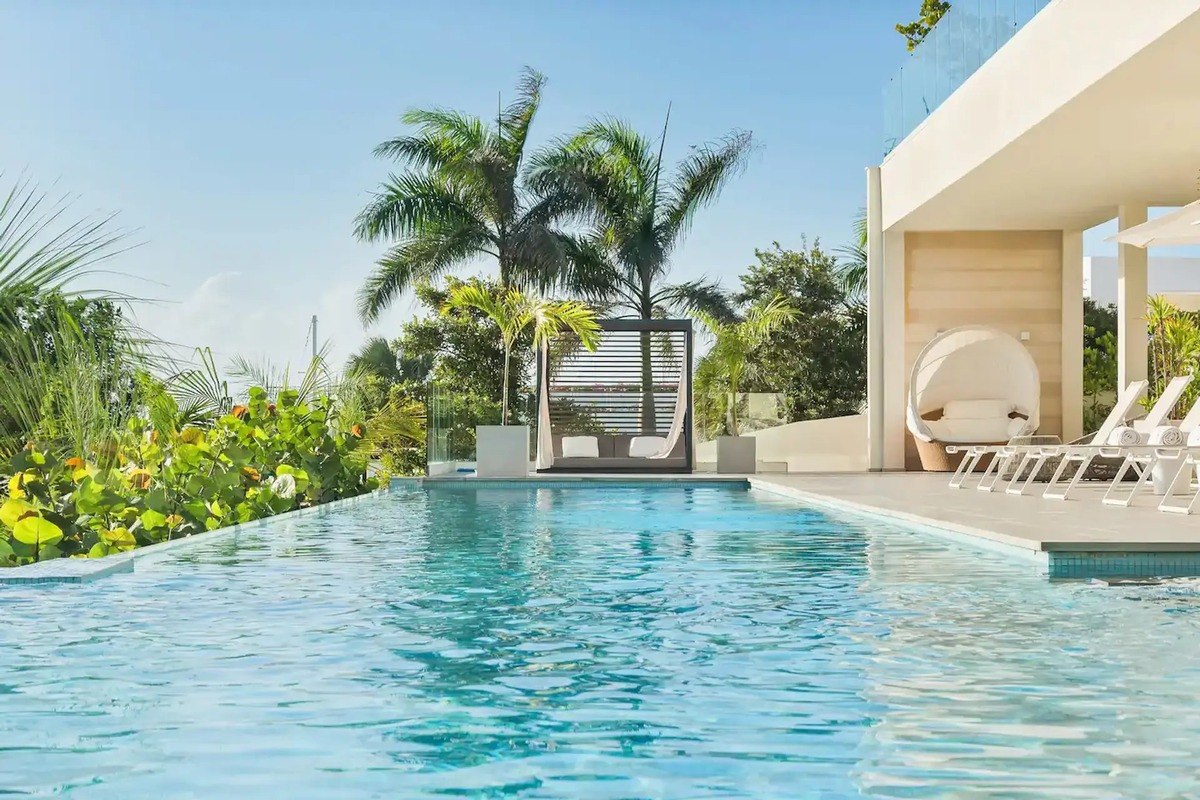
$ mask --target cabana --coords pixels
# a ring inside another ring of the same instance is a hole
[[[946,445],[1001,445],[1014,438],[1035,433],[1039,426],[1041,384],[1038,369],[1031,355],[1020,341],[996,329],[983,326],[962,326],[941,333],[933,338],[917,356],[910,376],[907,425],[914,438],[923,468],[928,471],[954,471],[963,457],[962,452],[947,454]]]
[[[595,351],[586,351],[573,334],[564,334],[542,348],[538,358],[537,472],[542,473],[690,473],[693,467],[692,394],[693,333],[691,320],[650,320],[616,319],[600,320],[601,340]]]

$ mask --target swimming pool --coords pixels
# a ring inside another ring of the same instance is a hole
[[[91,798],[412,798],[444,796],[552,798],[1181,797],[1200,791],[1200,597],[1189,586],[1111,588],[1047,581],[1024,564],[882,523],[829,516],[786,499],[730,486],[406,489],[323,516],[304,517],[175,550],[138,563],[137,571],[79,585],[0,586],[0,792]]]

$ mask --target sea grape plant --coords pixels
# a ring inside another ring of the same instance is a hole
[[[59,557],[99,557],[374,490],[378,481],[367,475],[365,449],[360,447],[365,432],[359,424],[342,433],[334,423],[331,400],[323,397],[306,403],[296,391],[282,391],[272,403],[263,389],[253,388],[245,405],[238,405],[206,427],[188,424],[179,429],[154,423],[148,416],[135,416],[106,449],[87,460],[79,456],[60,458],[32,443],[9,461],[5,495],[0,510],[0,565],[12,566]]]

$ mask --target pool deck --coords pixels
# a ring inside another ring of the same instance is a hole
[[[751,485],[817,504],[870,514],[950,534],[969,541],[1033,558],[1053,579],[1200,577],[1200,517],[1158,512],[1158,498],[1148,493],[1129,507],[1106,506],[1101,502],[1105,485],[1084,486],[1068,501],[1046,500],[1037,495],[1021,496],[949,488],[947,475],[888,473],[868,474],[754,476]]]
[[[753,485],[777,488],[800,498],[821,501],[945,529],[1032,551],[1200,552],[1200,517],[1164,513],[1157,510],[1159,498],[1147,493],[1128,508],[1106,506],[1100,501],[1105,489],[1099,484],[1078,489],[1078,496],[1066,501],[1048,501],[1036,495],[1017,496],[966,489],[949,489],[947,476],[918,473],[753,476]]]

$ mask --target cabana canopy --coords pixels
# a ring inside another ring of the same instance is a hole
[[[910,378],[907,426],[918,442],[973,444],[1003,443],[1014,437],[1032,434],[1038,429],[1041,386],[1036,362],[1020,341],[998,330],[982,326],[963,326],[943,332],[930,341],[917,356]]]
[[[1173,212],[1130,228],[1108,239],[1117,243],[1133,245],[1142,248],[1161,246],[1200,244],[1200,201],[1196,201]]]
[[[599,321],[602,334],[595,352],[584,349],[573,334],[561,335],[538,355],[538,472],[600,472],[623,473],[658,472],[691,473],[693,465],[691,372],[693,349],[693,333],[691,320],[648,320],[618,319]]]

